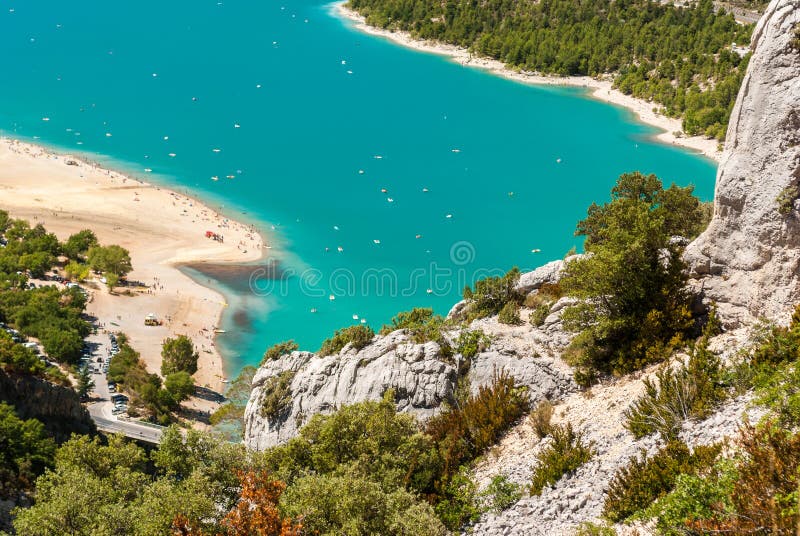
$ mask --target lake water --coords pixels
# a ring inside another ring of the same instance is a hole
[[[333,14],[330,6],[313,0],[279,1],[64,2],[59,0],[0,1],[0,45],[5,54],[0,75],[0,131],[75,152],[143,178],[194,194],[233,217],[257,224],[273,247],[255,267],[187,269],[192,276],[225,292],[231,305],[222,319],[228,333],[218,338],[232,376],[245,364],[257,364],[266,346],[291,337],[312,351],[337,328],[365,320],[377,329],[399,311],[427,305],[444,314],[459,298],[464,285],[483,275],[503,273],[513,266],[528,270],[580,246],[573,229],[592,201],[605,201],[618,174],[635,170],[658,174],[666,183],[693,184],[703,200],[713,197],[715,163],[693,154],[647,141],[653,130],[635,122],[627,111],[585,98],[579,89],[531,87],[503,79],[357,32]]]

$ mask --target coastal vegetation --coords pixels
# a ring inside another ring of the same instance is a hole
[[[466,323],[478,318],[482,318],[499,314],[509,303],[521,304],[525,297],[515,288],[520,276],[520,270],[516,266],[503,276],[490,276],[479,280],[474,283],[474,288],[466,286],[463,291],[463,299],[469,302],[463,314]],[[513,316],[513,311],[507,311],[507,315]]]
[[[179,372],[185,372],[191,375],[197,372],[197,366],[199,355],[195,350],[193,342],[185,335],[179,335],[175,338],[167,338],[163,341],[161,354],[162,358],[161,373],[165,376]]]
[[[592,204],[587,211],[587,217],[577,224],[576,236],[585,236],[585,256],[567,263],[560,285],[565,294],[578,298],[579,302],[565,310],[562,317],[567,328],[578,332],[564,357],[576,368],[575,379],[582,385],[590,385],[599,374],[624,374],[669,357],[672,350],[682,345],[694,327],[690,307],[692,296],[686,289],[686,268],[681,256],[684,244],[706,226],[706,212],[698,199],[692,195],[693,188],[673,185],[666,189],[655,175],[646,175],[637,172],[621,175],[611,193],[611,201],[602,205]]]
[[[546,486],[553,485],[566,475],[570,475],[581,466],[590,460],[594,453],[591,444],[586,444],[582,434],[574,430],[571,423],[564,425],[555,425],[551,427],[549,433],[550,443],[537,455],[537,463],[534,467],[529,491],[533,495],[539,495]]]
[[[14,499],[19,492],[33,492],[34,480],[48,468],[52,467],[54,454],[56,447],[54,441],[46,434],[43,424],[35,419],[22,420],[16,414],[13,406],[0,402],[0,470],[0,500]]]
[[[299,349],[299,345],[293,340],[280,342],[267,349],[261,361],[261,365],[270,361],[278,359],[283,356],[291,353]]]
[[[738,25],[731,14],[715,9],[712,0],[702,0],[682,6],[645,0],[621,3],[608,0],[550,0],[543,2],[507,2],[499,0],[478,3],[426,0],[350,0],[348,5],[365,17],[368,24],[382,28],[403,30],[418,38],[443,42],[467,48],[475,54],[499,60],[514,69],[557,75],[612,76],[614,86],[625,94],[652,101],[669,117],[683,117],[683,128],[688,134],[724,138],[729,117],[750,55],[739,56],[731,44],[748,44],[753,25]]]
[[[323,342],[318,354],[322,356],[337,354],[349,344],[356,350],[360,350],[367,346],[372,340],[375,334],[371,327],[363,324],[359,324],[345,328],[336,331],[333,337],[327,339]]]

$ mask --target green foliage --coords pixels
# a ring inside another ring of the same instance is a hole
[[[85,260],[86,254],[90,248],[99,245],[96,235],[90,230],[86,229],[78,232],[70,236],[62,245],[62,253],[73,261],[80,261]]]
[[[162,345],[162,359],[161,371],[162,375],[167,376],[176,372],[186,372],[190,374],[197,372],[197,363],[200,356],[196,351],[192,340],[185,335],[179,335],[175,338],[169,338],[165,339]]]
[[[164,386],[166,390],[171,396],[173,400],[177,403],[187,399],[194,394],[195,388],[194,380],[190,374],[184,371],[180,371],[167,375],[164,381]]]
[[[380,27],[405,30],[420,38],[444,42],[468,48],[475,53],[501,61],[514,68],[550,74],[596,76],[614,72],[614,86],[624,93],[660,104],[667,116],[684,117],[683,128],[690,135],[703,134],[722,139],[749,57],[741,58],[730,49],[731,42],[748,43],[753,25],[738,26],[732,15],[716,10],[711,0],[702,0],[686,7],[640,0],[622,3],[605,0],[582,2],[575,0],[553,0],[546,2],[506,2],[499,0],[477,3],[441,2],[434,0],[350,0],[349,6],[365,16],[369,24]]]
[[[483,504],[481,509],[495,513],[500,513],[515,504],[522,496],[522,487],[514,482],[509,480],[505,475],[495,475],[486,489],[479,494],[478,499]]]
[[[518,303],[511,301],[503,306],[498,315],[498,322],[502,324],[513,325],[518,325],[522,324],[519,312],[520,307]]]
[[[491,384],[479,387],[478,393],[452,407],[448,407],[427,421],[426,432],[438,443],[443,462],[443,474],[445,480],[456,473],[462,465],[467,464],[498,440],[503,433],[527,411],[529,403],[525,389],[517,386],[515,379],[504,372],[495,375]]]
[[[6,247],[0,248],[0,273],[9,276],[17,271],[28,272],[34,277],[40,278],[55,262],[60,250],[58,239],[52,233],[48,233],[40,223],[32,228],[25,220],[8,219],[7,215],[2,218],[5,229],[2,234],[7,241]]]
[[[601,525],[590,522],[583,522],[576,530],[573,536],[615,536],[617,533],[614,528],[606,525]]]
[[[723,458],[717,461],[708,471],[697,474],[680,474],[676,476],[674,488],[670,493],[655,502],[634,517],[654,520],[659,533],[665,536],[685,536],[688,530],[686,526],[698,520],[711,519],[719,511],[727,515],[734,513],[730,499],[738,476],[735,464],[732,460]]]
[[[132,270],[131,258],[129,252],[124,248],[118,245],[102,246],[97,245],[89,247],[87,254],[87,264],[94,270],[108,274],[113,274],[120,277],[125,275]]]
[[[684,421],[691,418],[703,418],[710,414],[713,409],[726,395],[721,382],[722,370],[718,357],[709,351],[704,342],[694,348],[685,367],[675,368],[664,367],[656,373],[657,382],[644,378],[645,392],[624,413],[626,420],[625,426],[637,439],[658,431],[663,438],[668,440],[676,438]]]
[[[89,267],[76,261],[71,261],[64,267],[64,272],[67,278],[74,281],[83,281],[88,277],[89,273]]]
[[[791,46],[797,51],[800,52],[800,25],[796,25],[794,31],[794,36],[791,42]]]
[[[78,369],[76,391],[81,399],[85,398],[92,389],[94,388],[95,384],[88,366],[84,365]]]
[[[720,445],[696,447],[692,453],[682,441],[671,441],[654,455],[648,459],[644,450],[638,458],[631,458],[627,466],[621,468],[610,482],[604,505],[604,516],[613,522],[620,522],[646,508],[658,499],[666,495],[674,488],[678,475],[685,474],[694,475],[711,467],[722,449]]]
[[[379,535],[396,536],[416,535],[425,536],[446,536],[448,533],[429,505],[420,501],[411,493],[401,488],[388,491],[379,484],[355,472],[346,471],[341,474],[308,474],[297,479],[286,491],[281,500],[282,511],[290,516],[303,518],[304,533],[332,536],[346,535],[359,536]]]
[[[776,199],[776,202],[778,206],[778,212],[785,216],[790,214],[794,209],[794,203],[800,196],[800,190],[797,185],[791,184],[782,190]]]
[[[484,350],[489,346],[491,339],[479,328],[474,330],[464,330],[460,332],[455,342],[455,352],[459,354],[466,359],[472,359],[480,352]]]
[[[520,270],[515,267],[502,277],[495,276],[482,279],[477,281],[473,290],[468,286],[464,289],[463,298],[470,302],[466,312],[468,321],[498,314],[509,302],[522,303],[524,297],[514,288],[520,277]]]
[[[533,471],[530,489],[531,495],[539,495],[546,486],[555,484],[565,475],[569,475],[582,465],[591,459],[594,453],[591,445],[586,445],[583,440],[582,434],[574,431],[570,423],[565,426],[557,425],[552,427],[550,444],[540,452],[537,458],[538,462]]]
[[[544,323],[547,317],[550,313],[551,308],[551,304],[547,303],[543,303],[538,305],[530,315],[529,320],[531,324],[536,327],[541,327]]]
[[[410,311],[401,312],[392,318],[391,324],[383,326],[379,333],[382,335],[387,335],[392,332],[401,329],[405,329],[412,333],[419,331],[421,327],[431,321],[435,316],[432,308],[415,308]]]
[[[528,418],[530,424],[538,438],[542,439],[548,435],[550,435],[553,430],[551,423],[552,416],[554,412],[554,408],[551,402],[545,399],[540,401],[531,413]]]
[[[576,234],[586,236],[585,248],[589,255],[567,264],[561,286],[567,293],[581,300],[577,305],[567,308],[562,316],[568,329],[579,331],[565,356],[579,369],[575,378],[587,383],[599,373],[623,374],[663,359],[693,324],[690,312],[691,296],[685,289],[685,265],[681,259],[682,247],[670,238],[676,235],[691,237],[699,232],[704,213],[698,200],[692,196],[692,187],[681,188],[674,185],[665,191],[658,177],[636,173],[621,175],[612,191],[612,201],[601,206],[591,204],[586,219],[578,223]]]
[[[450,477],[440,491],[439,500],[435,506],[436,513],[446,527],[452,530],[457,530],[465,524],[474,522],[479,519],[482,510],[477,506],[476,485],[469,477],[466,467],[462,466],[455,474]]]
[[[80,358],[84,337],[88,335],[91,329],[89,324],[82,317],[86,299],[78,289],[68,289],[61,291],[54,287],[46,286],[28,290],[13,289],[0,293],[0,316],[13,325],[26,336],[38,338],[42,343],[46,352],[52,359],[69,364],[76,364]]]
[[[261,415],[273,420],[279,417],[290,407],[292,400],[291,384],[295,375],[295,371],[287,370],[274,377],[269,378],[265,383],[263,387],[263,392],[261,400]]]
[[[32,351],[13,341],[9,335],[4,331],[0,331],[0,366],[4,371],[35,376],[43,378],[47,376],[46,366]]]
[[[336,331],[333,337],[325,340],[318,352],[320,356],[325,356],[339,353],[346,345],[351,344],[355,350],[360,350],[367,346],[372,340],[375,334],[373,330],[367,325],[360,324],[344,328]]]
[[[261,364],[262,365],[270,361],[276,360],[285,355],[291,354],[293,352],[298,350],[299,346],[293,339],[288,341],[280,342],[267,349],[262,359]]]
[[[193,524],[214,534],[222,531],[219,522],[229,506],[235,504],[238,498],[238,484],[234,468],[245,469],[252,465],[241,445],[231,445],[189,430],[186,438],[175,428],[165,432],[161,446],[152,454],[156,472],[151,471],[145,451],[117,436],[110,437],[106,447],[97,439],[77,435],[57,450],[54,469],[40,477],[36,484],[37,495],[34,507],[15,510],[14,526],[18,534],[35,534],[39,536],[59,536],[66,534],[108,536],[158,536],[169,534],[173,519],[179,514],[187,517]]]
[[[22,420],[16,415],[13,406],[0,402],[0,469],[0,499],[15,499],[15,494],[19,491],[32,491],[34,479],[52,465],[55,451],[55,444],[46,434],[43,424],[35,419]]]

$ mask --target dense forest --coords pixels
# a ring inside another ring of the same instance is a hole
[[[645,0],[549,0],[535,1],[487,0],[482,2],[447,0],[350,0],[349,6],[366,17],[368,23],[377,27],[404,30],[419,38],[445,42],[468,48],[477,54],[500,60],[513,68],[556,75],[613,75],[614,86],[624,93],[657,103],[666,115],[682,118],[684,131],[692,135],[705,135],[722,140],[749,56],[740,56],[731,46],[749,43],[752,26],[737,24],[732,15],[716,12],[711,0],[700,0],[687,8]]]

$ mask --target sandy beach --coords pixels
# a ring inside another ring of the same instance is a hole
[[[542,85],[572,86],[586,88],[592,98],[623,107],[633,112],[641,122],[658,128],[665,131],[654,136],[659,142],[676,145],[694,150],[719,163],[722,153],[718,149],[718,140],[697,136],[687,136],[682,133],[681,120],[664,116],[653,111],[657,104],[632,97],[612,88],[611,80],[580,76],[563,77],[542,75],[511,69],[501,62],[490,58],[476,56],[466,49],[443,43],[416,39],[407,32],[386,30],[367,25],[363,16],[345,6],[343,2],[334,4],[336,12],[341,16],[353,22],[356,29],[365,33],[386,38],[405,47],[424,52],[445,56],[464,66],[482,69],[496,75],[527,84]]]
[[[112,296],[104,286],[96,285],[86,312],[97,317],[109,331],[122,331],[129,336],[132,346],[140,352],[150,371],[160,371],[162,342],[165,337],[184,334],[192,338],[199,352],[199,369],[195,376],[198,385],[221,391],[224,377],[223,361],[214,344],[215,329],[226,304],[222,295],[195,282],[178,270],[179,264],[196,262],[239,263],[255,261],[262,256],[264,241],[256,230],[232,220],[190,197],[107,170],[68,155],[56,154],[38,146],[4,138],[0,142],[0,208],[9,212],[12,216],[29,220],[31,224],[42,223],[62,240],[74,232],[87,228],[93,230],[102,244],[118,244],[130,250],[134,269],[127,278],[147,286],[133,290],[130,296],[119,292]],[[145,327],[144,316],[152,311],[163,323],[160,327]],[[224,235],[223,243],[205,237],[206,230]]]

